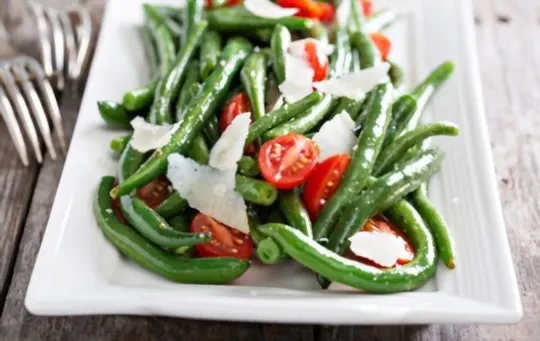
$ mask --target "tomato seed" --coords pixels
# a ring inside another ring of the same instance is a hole
[[[328,181],[327,184],[328,187],[330,187],[334,186],[334,183],[332,181]]]
[[[234,253],[238,253],[238,249],[234,248],[233,248],[230,250]]]
[[[234,238],[234,241],[238,244],[242,245],[244,242],[242,239],[238,238]]]

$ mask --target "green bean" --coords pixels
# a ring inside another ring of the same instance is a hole
[[[334,50],[330,56],[329,78],[334,78],[342,75],[349,72],[351,65],[351,47],[349,41],[349,37],[346,29],[342,28],[338,28],[335,33],[335,37]]]
[[[425,186],[422,186],[411,194],[411,199],[412,203],[433,234],[435,239],[436,244],[440,254],[441,258],[448,269],[455,269],[455,247],[447,224],[442,216],[428,198]]]
[[[167,220],[167,222],[174,230],[186,233],[190,232],[191,219],[183,214],[179,214]],[[182,246],[172,250],[173,254],[182,255],[190,257],[194,257],[194,250],[192,245],[185,245],[187,246]]]
[[[260,174],[260,171],[257,160],[252,157],[248,156],[242,156],[240,160],[238,162],[238,172],[249,177],[254,177]]]
[[[172,123],[171,110],[171,102],[178,94],[183,76],[186,71],[188,64],[195,52],[201,37],[207,26],[207,21],[200,21],[193,26],[179,53],[174,66],[160,82],[156,88],[154,99],[149,115],[149,122],[156,124]]]
[[[270,129],[295,117],[307,110],[321,101],[324,96],[318,92],[314,92],[293,104],[286,104],[274,111],[267,114],[257,121],[251,124],[246,141],[246,146],[252,143],[260,136]]]
[[[188,152],[188,156],[192,159],[199,163],[199,164],[204,165],[208,164],[209,159],[210,151],[202,134],[198,134],[194,139],[192,143]]]
[[[263,135],[263,140],[268,140],[290,133],[304,134],[310,131],[320,122],[322,122],[335,105],[334,104],[338,101],[331,98],[333,97],[329,95],[324,95],[323,99],[319,103],[308,109],[305,113],[270,130]]]
[[[175,190],[174,192],[170,194],[168,198],[166,199],[160,204],[155,208],[155,212],[165,219],[167,219],[184,211],[188,206],[187,201],[180,196]]]
[[[387,62],[390,64],[390,68],[388,72],[389,77],[394,88],[399,89],[404,83],[404,73],[402,69],[397,63],[390,61]]]
[[[210,148],[212,146],[216,143],[220,136],[219,124],[219,120],[217,116],[215,115],[211,115],[202,130],[207,142]]]
[[[184,116],[185,111],[189,106],[192,100],[199,94],[202,89],[202,85],[198,83],[193,83],[186,89],[182,89],[177,102],[176,109],[176,121],[178,122],[182,120]]]
[[[424,81],[413,90],[411,94],[416,97],[418,102],[417,109],[409,119],[410,120],[402,119],[408,122],[407,130],[414,129],[418,123],[423,113],[425,108],[435,93],[440,87],[450,76],[453,72],[454,66],[452,62],[446,61],[433,70]]]
[[[189,283],[220,284],[230,282],[240,276],[248,269],[250,262],[233,258],[211,258],[189,259],[181,258],[170,255],[152,244],[139,234],[118,221],[112,209],[112,200],[108,193],[113,188],[114,178],[105,176],[101,180],[94,201],[94,214],[99,225],[106,238],[127,257],[147,269],[173,281]]]
[[[361,31],[357,31],[350,35],[350,39],[353,46],[358,53],[360,58],[360,64],[362,69],[370,68],[374,66],[381,61],[381,56],[379,51],[369,36],[369,35]]]
[[[420,145],[425,140],[430,137],[438,135],[457,136],[459,132],[459,130],[457,126],[451,123],[443,122],[437,122],[435,123],[427,124],[419,127],[404,134],[399,137],[385,149],[381,152],[374,167],[373,174],[378,175],[383,174],[391,168],[404,154],[407,150],[416,145]]]
[[[159,81],[157,78],[152,81],[141,87],[127,92],[123,96],[122,103],[127,110],[132,111],[144,110],[149,108],[151,106],[154,99],[154,94]]]
[[[184,32],[182,37],[182,41],[185,42],[188,40],[188,36],[192,33],[191,31],[203,20],[204,4],[204,0],[187,0],[187,3],[184,12],[183,25],[184,23]]]
[[[349,25],[351,29],[351,31],[355,32],[359,32],[365,29],[366,20],[363,13],[363,9],[362,9],[359,1],[350,0],[351,6],[350,20],[351,22]]]
[[[201,43],[200,50],[200,70],[199,70],[201,79],[205,79],[209,76],[216,66],[221,52],[222,46],[222,41],[221,37],[217,32],[213,31],[207,31],[203,36]]]
[[[136,230],[150,241],[159,246],[170,248],[175,248],[209,242],[212,238],[211,234],[207,233],[186,233],[175,230],[160,216],[153,210],[145,204],[142,200],[125,195],[120,198],[122,211],[125,217]]]
[[[151,34],[156,45],[160,62],[160,75],[165,76],[174,65],[176,46],[172,34],[165,25],[164,18],[159,11],[152,6],[147,4],[146,3],[143,7],[146,19],[145,22],[146,26]]]
[[[304,206],[299,194],[294,191],[281,191],[279,194],[279,204],[281,211],[285,217],[289,225],[305,234],[307,236],[311,238],[313,237],[312,230],[312,225],[310,217],[307,211]]]
[[[390,119],[390,114],[389,109],[392,96],[392,87],[387,83],[377,85],[374,91],[374,95],[369,105],[369,114],[366,119],[366,123],[359,136],[354,154],[350,163],[334,195],[326,202],[315,223],[313,229],[314,239],[318,240],[327,236],[327,235],[339,218],[342,210],[352,197],[358,195],[365,185],[373,168],[383,142],[386,129]]]
[[[97,103],[99,112],[103,120],[109,125],[115,127],[119,127],[130,128],[130,122],[134,115],[132,115],[127,111],[123,105],[112,101],[98,101]]]
[[[242,6],[237,6],[233,7],[223,7],[208,12],[207,20],[208,20],[211,28],[220,32],[233,32],[238,33],[251,32],[254,30],[259,29],[274,28],[278,23],[292,30],[308,30],[312,28],[314,24],[312,20],[298,17],[287,17],[274,19],[258,17],[248,11]]]
[[[285,81],[286,73],[286,56],[288,49],[288,47],[292,40],[291,35],[288,29],[283,26],[278,24],[274,29],[271,41],[272,60],[273,62],[272,64],[275,76],[277,79],[277,83],[280,84]]]
[[[265,115],[265,93],[266,71],[267,58],[265,54],[259,51],[260,52],[253,52],[246,61],[240,73],[240,78],[250,101],[251,112],[253,120],[256,121]]]
[[[127,136],[116,137],[110,141],[110,149],[114,152],[119,153],[121,154],[125,149],[129,143],[130,139],[131,139],[131,135],[127,135]]]
[[[393,142],[397,136],[399,136],[406,127],[410,118],[414,113],[417,109],[417,101],[414,96],[407,94],[401,96],[396,100],[392,106],[392,118],[388,128],[384,143],[383,144],[383,148],[385,148]]]
[[[278,193],[277,189],[265,181],[254,179],[240,175],[236,175],[236,183],[235,190],[247,201],[256,204],[265,206],[269,206],[273,204],[277,199]]]
[[[265,264],[271,265],[272,264],[276,264],[286,259],[287,255],[286,254],[278,243],[272,238],[264,238],[258,243],[257,248],[257,255],[260,260]]]

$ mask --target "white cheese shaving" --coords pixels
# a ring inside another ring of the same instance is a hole
[[[345,1],[341,1],[341,2],[336,10],[335,17],[336,22],[339,28],[340,27],[347,27],[348,21],[350,17],[351,7],[351,5],[350,0],[343,0]]]
[[[242,232],[248,234],[249,228],[247,214],[247,208],[244,200],[235,190],[235,184],[234,180],[235,172],[229,170],[225,171],[199,164],[193,160],[178,154],[172,154],[168,156],[168,167],[167,176],[171,182],[174,188],[182,197],[186,199],[189,205],[200,212],[207,215],[232,228],[237,229]]]
[[[390,233],[383,233],[375,231],[360,231],[349,238],[351,251],[358,256],[366,258],[384,267],[391,267],[395,265],[399,258],[407,258],[407,251],[405,247],[405,242],[401,239]]]
[[[388,72],[390,65],[387,63],[382,63],[373,67],[356,72],[345,74],[340,77],[313,83],[313,87],[322,92],[328,94],[341,97],[347,97],[356,100],[362,99],[368,91],[378,84],[384,82],[388,82]]]
[[[292,16],[298,12],[298,8],[284,8],[268,0],[244,0],[244,7],[251,13],[259,17],[275,19]]]
[[[285,59],[286,74],[285,81],[279,85],[279,89],[285,98],[287,102],[291,103],[299,100],[308,95],[312,92],[312,79],[314,74],[313,70],[306,60],[294,56],[290,54],[286,54]]]
[[[299,40],[293,41],[289,44],[288,49],[289,53],[294,56],[305,60],[306,58],[305,46],[306,42],[310,41],[316,44],[316,48],[317,54],[320,64],[324,64],[327,59],[326,57],[332,53],[334,49],[334,45],[330,44],[326,42],[320,41],[313,38],[306,38]]]
[[[130,122],[134,130],[131,140],[131,146],[136,150],[143,153],[151,150],[160,148],[166,145],[169,141],[173,132],[176,129],[177,125],[169,126],[171,125],[156,125],[146,122],[143,118],[138,116]]]
[[[247,137],[249,128],[251,122],[250,115],[252,114],[248,113],[243,113],[235,117],[231,124],[225,130],[210,152],[209,161],[209,165],[214,168],[222,170],[230,170],[236,172],[237,167],[237,163],[243,155],[244,147],[244,143]]]
[[[356,137],[354,134],[355,123],[346,111],[342,111],[342,112],[323,124],[317,133],[312,138],[315,143],[320,147],[319,161],[322,161],[333,155],[343,153],[350,155],[353,148],[356,144]]]

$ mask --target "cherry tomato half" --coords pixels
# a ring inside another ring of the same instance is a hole
[[[220,129],[222,133],[232,122],[236,116],[246,112],[250,112],[251,110],[249,99],[245,92],[240,92],[229,99],[224,108],[221,114],[220,123]]]
[[[319,19],[323,22],[326,23],[331,23],[334,18],[335,13],[335,9],[333,5],[329,3],[321,2],[319,2],[319,7],[320,5],[323,10],[323,12]]]
[[[310,139],[302,135],[291,133],[273,139],[263,144],[259,153],[258,162],[263,177],[267,181],[280,189],[291,189],[303,183],[306,178],[316,165],[317,159],[320,151],[317,145]]]
[[[389,39],[383,34],[379,32],[374,33],[370,34],[370,36],[372,40],[377,47],[381,55],[382,60],[386,60],[390,52],[391,48],[391,43]]]
[[[232,257],[242,259],[249,259],[253,250],[254,246],[253,242],[249,235],[243,233],[235,229],[227,227],[216,220],[199,212],[193,219],[189,230],[194,233],[211,232],[212,236],[212,240],[208,243],[195,245],[194,248],[199,257]]]
[[[320,212],[323,206],[330,198],[334,194],[338,187],[342,177],[350,161],[350,157],[346,154],[337,154],[326,159],[315,167],[308,177],[304,187],[302,196],[305,207],[312,219],[316,218]]]
[[[316,19],[320,18],[323,14],[323,8],[319,4],[319,3],[313,0],[278,0],[277,2],[281,7],[288,8],[297,8],[299,11],[294,15],[300,17]]]
[[[220,131],[222,132],[231,124],[235,117],[243,113],[247,112],[251,112],[251,108],[249,98],[245,92],[240,92],[231,98],[226,104],[222,112],[220,120]],[[245,148],[245,154],[254,154],[256,150],[255,144],[251,144]]]
[[[364,16],[368,17],[372,15],[374,11],[373,2],[374,1],[368,0],[358,0],[361,1],[362,7],[363,12]]]
[[[403,265],[408,263],[414,258],[415,252],[414,248],[410,242],[404,234],[399,230],[390,222],[382,216],[376,216],[368,221],[363,228],[362,231],[366,231],[371,232],[376,231],[382,233],[387,233],[392,234],[402,240],[405,244],[405,250],[407,251],[407,255],[403,257],[398,259],[396,264],[394,267],[398,265]],[[345,254],[346,257],[350,259],[362,262],[366,264],[381,268],[383,267],[368,259],[354,255],[349,249]]]
[[[144,201],[149,207],[153,209],[163,202],[171,193],[170,183],[165,176],[161,176],[147,184],[137,190],[137,197]]]
[[[328,58],[320,49],[315,41],[307,41],[304,48],[306,54],[306,58],[308,62],[311,66],[314,71],[313,81],[321,81],[327,78],[329,67],[329,63]]]

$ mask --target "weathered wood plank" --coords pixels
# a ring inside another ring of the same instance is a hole
[[[13,262],[16,255],[22,229],[25,220],[39,167],[36,163],[32,163],[31,167],[25,168],[22,164],[4,124],[0,124],[0,187],[2,190],[0,192],[0,312],[7,291],[12,269]]]

